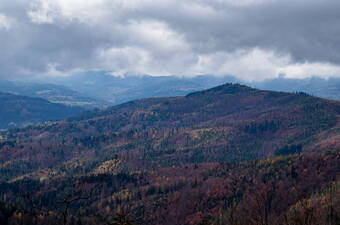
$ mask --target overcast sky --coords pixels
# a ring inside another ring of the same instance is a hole
[[[169,75],[190,76],[202,74],[233,75],[245,80],[256,80],[275,77],[281,74],[291,77],[301,78],[311,76],[320,76],[325,77],[340,76],[340,0],[334,0],[29,0],[0,0],[0,75],[7,76],[42,74],[60,76],[88,70],[105,70],[117,75],[128,73],[158,75]]]

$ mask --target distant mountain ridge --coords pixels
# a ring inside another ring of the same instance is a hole
[[[192,92],[208,89],[228,82],[244,84],[256,88],[266,90],[292,92],[305,92],[318,97],[336,100],[340,100],[340,78],[331,78],[327,79],[319,78],[292,79],[282,77],[260,81],[245,81],[232,76],[224,76],[204,75],[189,77],[167,76],[160,76],[138,75],[128,74],[122,77],[113,76],[104,71],[90,71],[86,72],[67,76],[42,79],[40,78],[24,80],[20,82],[29,87],[33,84],[38,87],[38,91],[34,91],[32,96],[31,91],[21,92],[19,94],[35,97],[41,97],[53,102],[63,103],[71,105],[102,107],[104,105],[115,105],[134,100],[153,97],[161,97],[184,96]],[[13,90],[24,89],[28,89],[27,88],[11,88],[11,91],[6,90],[6,92],[17,93]],[[54,88],[51,84],[55,84]]]
[[[67,87],[78,92],[97,99],[101,99],[115,105],[129,101],[139,99],[153,97],[160,97],[183,96],[189,93],[210,88],[230,82],[244,84],[253,87],[266,90],[293,92],[305,92],[320,97],[329,99],[340,100],[340,78],[331,78],[325,79],[316,77],[301,79],[293,79],[281,77],[259,81],[245,81],[232,76],[225,76],[203,75],[190,77],[164,76],[159,77],[146,75],[135,75],[129,74],[123,77],[119,77],[113,76],[104,71],[95,71],[59,78],[54,78],[49,80],[49,82]]]
[[[20,127],[31,124],[51,120],[57,120],[64,119],[68,117],[73,116],[84,110],[79,107],[73,107],[67,106],[60,104],[52,103],[46,100],[39,98],[33,98],[29,97],[5,93],[0,92],[0,129],[4,129]]]
[[[74,106],[78,106],[90,109],[97,107],[102,107],[105,105],[105,101],[97,99],[92,98],[68,88],[64,86],[60,85],[45,83],[24,82],[4,80],[0,80],[0,91],[7,93],[32,97],[42,98],[54,103],[58,103],[66,105]]]
[[[325,79],[316,77],[301,79],[282,78],[268,79],[261,82],[249,82],[248,85],[261,89],[277,91],[296,92],[305,92],[310,94],[316,96],[328,99],[340,100],[340,78],[329,78]]]
[[[128,101],[145,98],[156,97],[184,96],[185,95],[192,92],[207,89],[228,82],[232,82],[236,81],[235,78],[229,77],[201,76],[192,78],[188,78],[172,76],[158,76],[160,77],[145,75],[127,75],[123,77],[114,76],[102,71],[96,72],[88,72],[60,78],[58,77],[48,80],[51,83],[65,86],[80,93],[85,94],[92,97],[92,98],[99,99],[109,102],[113,105],[121,104]],[[40,80],[39,79],[34,81],[36,82]]]

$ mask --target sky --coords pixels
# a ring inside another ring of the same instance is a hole
[[[0,76],[4,77],[40,75],[45,76],[65,76],[85,71],[107,71],[114,75],[120,76],[127,73],[160,76],[168,75],[191,76],[206,74],[222,75],[233,75],[240,79],[254,81],[277,77],[302,78],[315,76],[324,77],[340,77],[340,0],[85,0],[0,0]]]

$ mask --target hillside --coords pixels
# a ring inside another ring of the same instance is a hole
[[[125,221],[132,220],[137,224],[164,225],[202,224],[253,225],[298,225],[306,217],[311,215],[316,218],[311,225],[339,220],[339,214],[312,203],[325,201],[331,197],[337,199],[339,195],[338,188],[329,195],[328,188],[335,187],[340,173],[339,138],[340,103],[313,97],[303,93],[292,94],[282,92],[264,91],[237,84],[226,84],[214,88],[180,97],[147,99],[130,102],[103,110],[87,112],[67,120],[2,133],[0,148],[0,183],[1,187],[0,202],[6,202],[0,211],[9,212],[5,218],[18,224],[24,219],[29,224],[48,224],[56,220],[60,224],[108,224],[117,220]],[[331,199],[332,208],[340,208],[339,202]]]
[[[81,94],[78,92],[61,85],[40,83],[28,82],[20,82],[16,81],[0,80],[0,90],[3,92],[13,94],[20,95],[37,98],[42,98],[47,100],[53,103],[58,103],[66,105],[83,107],[85,108],[92,109],[97,107],[101,108],[106,105],[105,101],[92,98],[89,97],[85,94]]]
[[[65,119],[66,118],[77,114],[84,110],[77,107],[71,107],[59,104],[51,103],[43,99],[10,94],[6,93],[0,93],[0,101],[1,105],[0,112],[0,129],[4,129],[20,127],[34,123],[51,120]]]
[[[7,163],[9,168],[19,163],[23,169],[26,165],[27,172],[36,170],[29,165],[39,168],[53,167],[57,168],[72,166],[76,172],[83,167],[87,170],[93,170],[105,161],[117,156],[121,157],[128,168],[150,168],[165,167],[194,162],[235,162],[265,158],[270,156],[304,152],[317,152],[339,148],[339,125],[340,103],[316,98],[303,93],[293,94],[259,90],[236,84],[228,84],[182,97],[148,99],[130,102],[101,111],[90,112],[66,121],[57,122],[51,125],[44,125],[29,128],[15,132],[4,133],[5,140],[0,151],[0,162]],[[17,150],[7,153],[8,148]],[[27,165],[22,160],[28,160]],[[6,157],[1,153],[6,152]],[[18,171],[19,175],[24,172]]]
[[[68,224],[72,225],[85,224],[83,225],[106,224],[129,225],[137,224],[142,225],[250,225],[298,225],[305,224],[314,225],[327,224],[338,225],[340,220],[340,185],[336,182],[336,178],[340,173],[340,157],[339,150],[320,154],[308,154],[294,155],[238,164],[222,163],[213,163],[187,164],[180,166],[159,169],[154,171],[121,171],[117,173],[108,170],[99,174],[88,174],[80,176],[58,176],[50,170],[42,171],[37,178],[29,179],[22,179],[0,184],[1,191],[0,200],[13,203],[11,204],[0,202],[0,218],[4,225],[9,224],[14,225],[21,224],[24,220],[26,225]]]

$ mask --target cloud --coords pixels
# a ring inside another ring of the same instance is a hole
[[[108,1],[100,0],[89,0],[85,1],[79,0],[71,0],[73,1],[65,0],[34,0],[30,5],[30,9],[26,12],[33,23],[42,24],[48,24],[64,22],[73,23],[71,22],[90,23],[94,22],[99,23],[108,9],[107,6]]]
[[[17,75],[48,74],[56,76],[73,73],[74,71],[103,70],[119,75],[127,73],[158,75],[176,75],[191,76],[201,74],[234,75],[242,79],[255,80],[269,78],[284,74],[289,77],[298,77],[319,76],[323,77],[340,76],[340,46],[337,41],[340,34],[340,2],[336,0],[190,0],[183,1],[177,0],[86,0],[35,0],[31,1],[19,0],[3,0],[0,9],[0,40],[4,47],[0,57],[1,75]]]
[[[11,28],[12,24],[11,20],[5,15],[0,13],[0,29],[7,30],[9,30]]]

